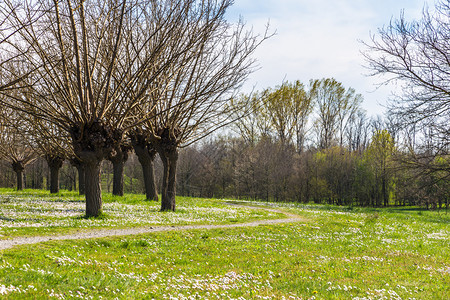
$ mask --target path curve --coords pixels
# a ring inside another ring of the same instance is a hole
[[[82,231],[73,234],[48,236],[23,237],[5,240],[0,240],[0,250],[12,248],[16,246],[30,244],[35,244],[43,242],[65,240],[70,240],[87,239],[107,237],[118,236],[136,235],[146,233],[170,231],[176,231],[196,229],[216,229],[229,228],[252,227],[275,224],[290,223],[304,221],[300,216],[280,210],[262,207],[241,205],[227,202],[227,204],[240,207],[254,209],[261,209],[272,212],[284,214],[287,218],[279,219],[259,220],[245,223],[231,224],[203,225],[183,225],[177,226],[173,225],[165,226],[155,226],[131,228],[119,229],[106,229]]]

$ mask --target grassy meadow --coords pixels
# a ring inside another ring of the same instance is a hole
[[[417,208],[366,209],[294,204],[241,202],[241,204],[275,208],[298,215],[303,219],[294,223],[265,225],[250,227],[158,232],[141,235],[73,241],[54,241],[32,245],[25,245],[0,251],[0,298],[5,299],[283,299],[450,299],[450,214],[445,212],[427,211]],[[126,195],[122,200],[105,195],[104,217],[99,220],[83,219],[82,215],[84,206],[79,196],[67,192],[54,197],[44,192],[28,191],[21,193],[3,190],[0,199],[0,232],[2,239],[41,234],[58,234],[91,228],[131,227],[145,225],[217,224],[240,223],[260,219],[281,218],[282,215],[268,211],[227,205],[223,200],[184,198],[177,198],[179,211],[174,213],[159,213],[157,203],[143,201],[143,196]]]
[[[113,229],[148,226],[169,225],[214,224],[226,224],[265,219],[283,218],[283,214],[231,206],[226,204],[224,200],[177,197],[177,212],[159,212],[160,204],[154,201],[146,201],[144,195],[136,194],[127,194],[123,197],[112,196],[106,192],[103,196],[103,215],[98,218],[84,218],[85,208],[84,196],[79,196],[78,193],[64,191],[54,196],[47,191],[35,190],[26,190],[18,192],[11,189],[0,189],[0,240],[16,237],[75,233],[81,230],[100,229]]]

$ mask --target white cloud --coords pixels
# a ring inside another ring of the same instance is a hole
[[[242,15],[249,26],[253,26],[256,32],[263,32],[267,21],[270,21],[270,28],[277,31],[277,35],[268,40],[256,51],[255,56],[258,60],[260,69],[250,77],[247,85],[248,89],[257,83],[257,89],[278,85],[284,79],[292,81],[298,79],[307,84],[310,79],[329,77],[334,77],[346,86],[354,88],[366,98],[364,106],[371,114],[382,113],[382,108],[376,103],[384,103],[389,94],[389,88],[384,87],[376,91],[374,84],[378,79],[363,76],[367,71],[361,66],[365,63],[359,51],[364,47],[357,40],[369,40],[370,32],[375,33],[379,27],[389,23],[391,18],[399,16],[401,9],[405,7],[405,16],[410,19],[420,17],[423,1],[355,0],[269,0],[263,1],[237,0],[229,13],[229,18],[234,21],[238,15]]]

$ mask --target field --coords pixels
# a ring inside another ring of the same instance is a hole
[[[83,240],[54,241],[0,250],[0,299],[74,299],[328,299],[450,299],[450,216],[447,212],[427,211],[416,208],[367,209],[274,203],[233,202],[242,206],[229,205],[230,201],[210,199],[177,198],[179,211],[172,213],[159,213],[157,203],[143,201],[143,196],[128,195],[122,199],[105,195],[104,215],[98,220],[82,218],[84,204],[78,195],[66,193],[51,197],[47,192],[26,191],[21,193],[2,189],[0,197],[0,233],[3,240],[27,236],[74,233],[92,228],[123,228],[145,226],[177,226],[189,224],[238,224],[267,219],[279,219],[287,216],[265,208],[272,208],[300,216],[296,222],[245,227],[217,228],[158,232],[136,235]]]

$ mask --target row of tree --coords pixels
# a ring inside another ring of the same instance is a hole
[[[175,178],[179,147],[194,142],[227,122],[231,107],[226,105],[233,94],[255,67],[251,54],[267,36],[257,36],[245,29],[243,23],[231,24],[223,17],[232,0],[211,1],[179,0],[144,1],[137,0],[25,1],[5,0],[0,3],[0,102],[3,108],[1,125],[2,154],[10,159],[21,188],[23,167],[32,160],[32,152],[45,157],[51,171],[55,171],[55,175],[65,159],[69,159],[79,169],[83,190],[86,196],[86,215],[97,216],[101,213],[100,165],[106,158],[113,163],[118,184],[114,191],[121,195],[123,165],[133,147],[146,174],[147,198],[157,200],[157,194],[152,183],[152,162],[157,152],[164,165],[161,210],[175,210]]]

